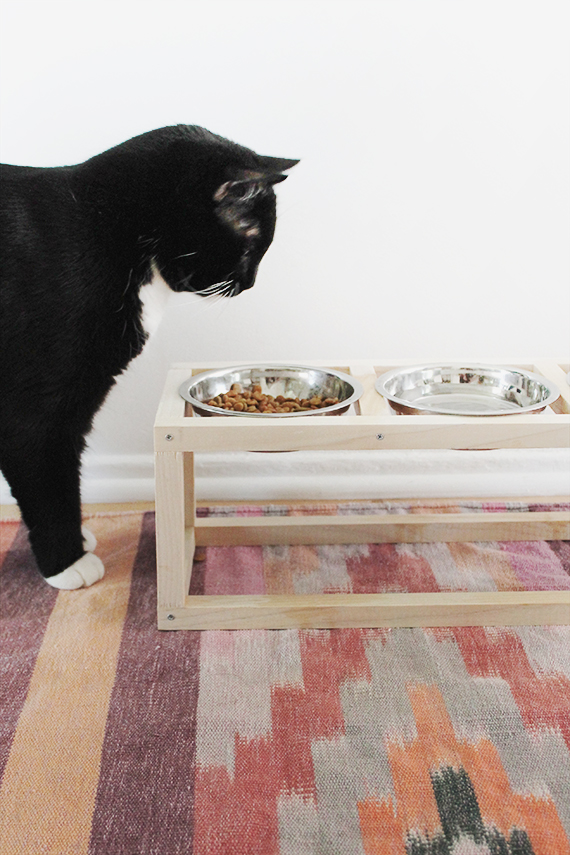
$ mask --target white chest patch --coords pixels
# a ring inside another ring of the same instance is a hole
[[[165,312],[168,301],[173,293],[153,264],[153,276],[150,282],[141,287],[139,294],[142,305],[142,325],[145,332],[149,337],[155,333]]]

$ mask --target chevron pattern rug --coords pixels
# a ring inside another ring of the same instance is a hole
[[[45,584],[35,570],[24,527],[13,521],[1,524],[3,558],[1,581],[0,852],[4,855],[329,855],[570,855],[570,627],[168,632],[156,631],[154,513],[96,513],[85,521],[96,536],[107,573],[103,581],[84,591],[58,592]],[[193,593],[570,589],[570,543],[564,542],[271,547],[209,547],[195,564]],[[367,513],[368,505],[327,505],[329,513]],[[259,509],[211,509],[201,513],[260,513]],[[378,510],[405,514],[419,508],[402,504]],[[481,506],[481,513],[504,508]]]

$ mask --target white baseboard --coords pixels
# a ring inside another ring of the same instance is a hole
[[[369,452],[363,451],[323,452],[196,454],[196,492],[199,500],[344,499],[497,497],[558,496],[570,494],[570,449],[516,449],[489,451],[464,451],[430,450]],[[87,453],[84,460],[81,497],[85,503],[150,501],[154,499],[153,455],[95,455]],[[6,483],[0,482],[0,503],[13,502]]]

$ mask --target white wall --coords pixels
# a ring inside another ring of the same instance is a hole
[[[141,0],[4,0],[0,46],[3,93],[1,160],[30,166],[75,163],[145,130],[176,123],[199,124],[266,154],[302,159],[279,190],[279,220],[275,242],[262,263],[256,287],[235,300],[212,304],[187,295],[174,295],[158,333],[112,393],[96,421],[85,469],[87,498],[113,499],[119,469],[132,484],[120,488],[136,498],[151,492],[152,421],[167,366],[174,361],[340,361],[366,358],[428,361],[471,358],[505,362],[551,356],[569,361],[570,290],[568,286],[569,8],[563,0]],[[568,456],[560,452],[536,469],[537,456],[520,455],[513,463],[513,478],[528,466],[530,492],[560,491],[546,476],[567,477]],[[438,487],[437,473],[418,459],[418,475],[429,471],[434,492],[474,493],[475,484],[462,476],[455,458],[442,456],[435,469],[459,472],[456,484]],[[289,479],[297,477],[290,463],[276,462]],[[507,494],[516,486],[503,471],[500,480]]]

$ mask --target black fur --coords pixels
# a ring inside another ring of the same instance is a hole
[[[198,127],[180,125],[146,133],[76,166],[49,168],[1,166],[2,194],[0,217],[2,264],[1,282],[0,465],[21,510],[41,574],[49,578],[75,562],[84,552],[80,527],[80,457],[94,417],[117,376],[142,349],[146,337],[141,324],[140,287],[151,279],[153,263],[172,290],[202,292],[221,282],[220,291],[230,296],[253,286],[258,264],[273,239],[275,223],[275,195],[272,188],[297,161],[264,157]]]

